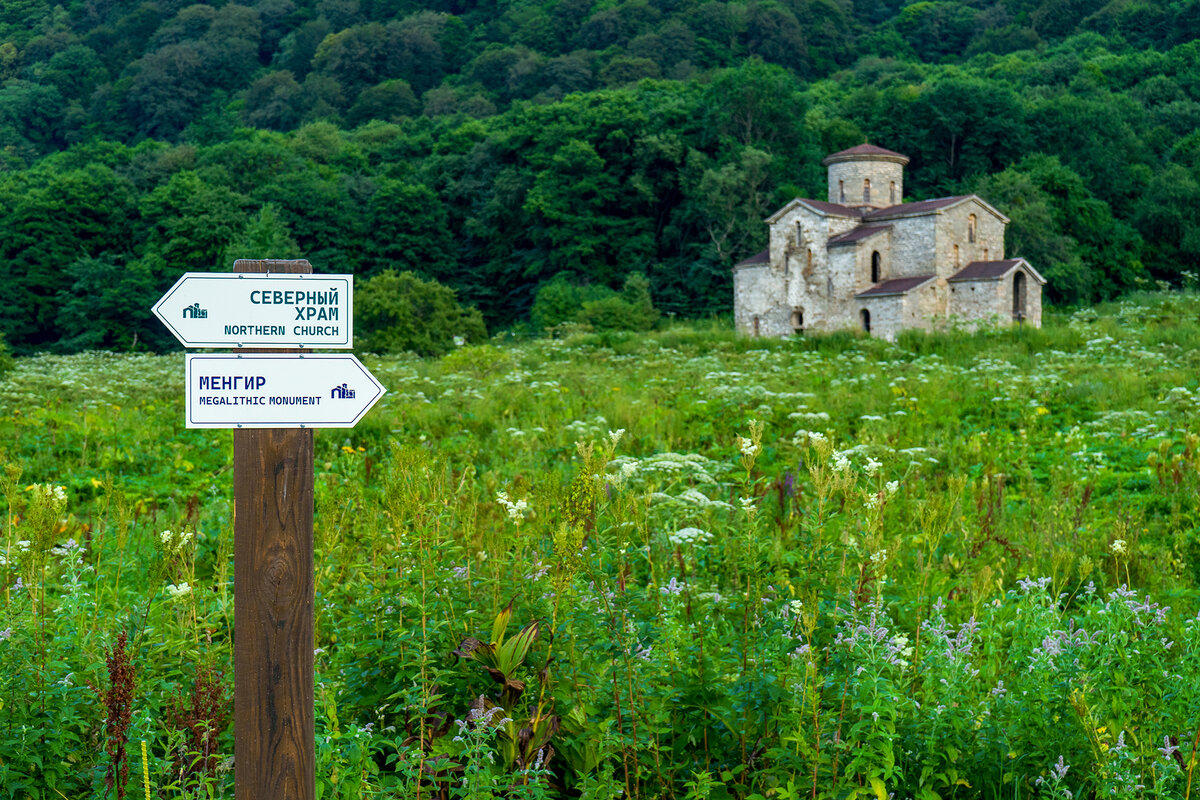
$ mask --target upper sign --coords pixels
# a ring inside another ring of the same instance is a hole
[[[186,360],[186,428],[276,428],[353,427],[386,390],[352,354],[188,354]]]
[[[352,348],[353,275],[270,273],[185,273],[153,307],[153,312],[185,347]]]

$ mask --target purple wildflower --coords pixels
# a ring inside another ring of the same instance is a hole
[[[1179,750],[1178,746],[1172,744],[1169,736],[1164,735],[1163,740],[1163,747],[1157,749],[1160,752],[1164,758],[1170,758]]]

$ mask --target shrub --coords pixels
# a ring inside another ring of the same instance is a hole
[[[454,290],[436,282],[423,280],[414,273],[388,270],[363,282],[355,297],[355,333],[363,350],[380,353],[411,351],[423,356],[440,355],[454,349],[457,339],[463,343],[479,342],[487,338],[486,328],[479,310],[459,305]]]
[[[3,333],[0,333],[0,377],[15,367],[15,362],[5,341]]]

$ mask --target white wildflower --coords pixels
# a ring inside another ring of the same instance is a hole
[[[529,508],[527,501],[523,499],[514,502],[510,498],[507,492],[502,491],[497,494],[497,502],[505,507],[507,515],[510,519],[519,524],[524,520]]]
[[[1111,544],[1110,549],[1115,556],[1123,556],[1127,554],[1127,542],[1123,539],[1117,539]]]
[[[172,600],[178,600],[189,594],[193,590],[189,583],[185,581],[177,585],[173,584],[169,584],[166,588],[169,595]]]

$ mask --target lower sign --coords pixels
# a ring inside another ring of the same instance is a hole
[[[186,355],[186,428],[286,428],[353,427],[386,390],[353,355],[311,354],[301,355],[283,354],[207,355]]]

